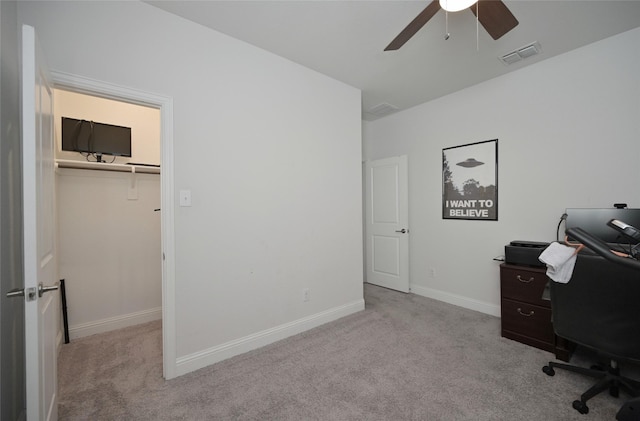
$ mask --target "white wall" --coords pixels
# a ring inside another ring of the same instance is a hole
[[[177,375],[363,308],[361,226],[361,146],[360,91],[271,54],[139,2],[19,2],[19,21],[35,26],[52,69],[174,98],[174,190],[191,189],[193,206],[175,208],[175,252],[176,358]],[[302,302],[302,289],[310,289],[310,301]]]
[[[85,157],[78,152],[62,151],[61,122],[61,117],[66,117],[122,126],[131,128],[131,157],[116,157],[104,156],[103,160],[110,162],[115,158],[115,163],[126,163],[130,162],[160,165],[160,113],[158,109],[94,96],[90,96],[65,90],[55,89],[54,93],[55,115],[56,157],[60,159],[86,161]]]
[[[552,241],[556,239],[556,226],[566,207],[612,207],[613,203],[624,202],[631,207],[640,207],[640,191],[637,186],[637,171],[640,153],[640,29],[631,31],[518,70],[506,75],[388,117],[364,125],[364,155],[368,160],[404,154],[409,155],[410,227],[410,268],[412,287],[414,292],[499,316],[499,265],[491,259],[504,253],[504,245],[513,240]],[[442,175],[442,148],[499,138],[499,222],[443,220],[441,215]],[[435,269],[436,277],[430,276],[430,268]]]
[[[69,330],[72,339],[161,318],[161,248],[160,213],[153,210],[160,207],[160,176],[156,174],[137,174],[133,176],[137,199],[128,201],[128,190],[132,184],[131,175],[127,173],[73,169],[57,169],[58,272],[66,287]]]

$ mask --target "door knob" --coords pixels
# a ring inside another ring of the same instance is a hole
[[[403,228],[404,229],[394,231],[398,233],[403,233],[403,234],[408,232],[408,230],[407,230]]]
[[[8,291],[6,295],[8,298],[15,297],[24,297],[24,289],[18,288]]]
[[[7,292],[6,296],[9,298],[14,297],[25,297],[26,301],[34,301],[36,298],[36,287],[26,288],[26,297],[25,294],[25,289],[19,288],[13,289],[8,292]]]
[[[41,296],[46,292],[48,292],[53,291],[58,289],[58,285],[56,284],[49,286],[45,286],[41,283],[39,283],[38,288],[38,293],[39,297],[43,297]]]

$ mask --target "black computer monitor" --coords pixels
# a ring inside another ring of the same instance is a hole
[[[105,155],[131,157],[131,128],[120,126],[84,120],[79,120],[62,116],[62,150],[67,151],[74,151],[83,153],[94,154],[98,156]]]

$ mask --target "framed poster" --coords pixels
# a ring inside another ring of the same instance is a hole
[[[442,203],[443,219],[488,220],[498,221],[498,188],[497,183],[498,139],[490,140],[442,149],[442,158],[443,194]]]

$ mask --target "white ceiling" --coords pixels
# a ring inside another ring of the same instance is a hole
[[[470,10],[448,14],[449,39],[445,40],[445,12],[441,10],[410,40],[399,51],[382,51],[391,41],[431,1],[369,1],[363,0],[341,1],[322,0],[254,1],[178,1],[146,1],[157,7],[264,49],[362,90],[363,118],[370,120],[380,117],[368,111],[381,104],[389,104],[402,110],[596,41],[640,26],[640,0],[617,1],[613,0],[587,1],[571,0],[553,1],[507,0],[503,1],[519,21],[520,25],[495,42],[480,25],[476,38],[476,20]],[[498,57],[535,41],[542,45],[540,54],[507,66]]]

